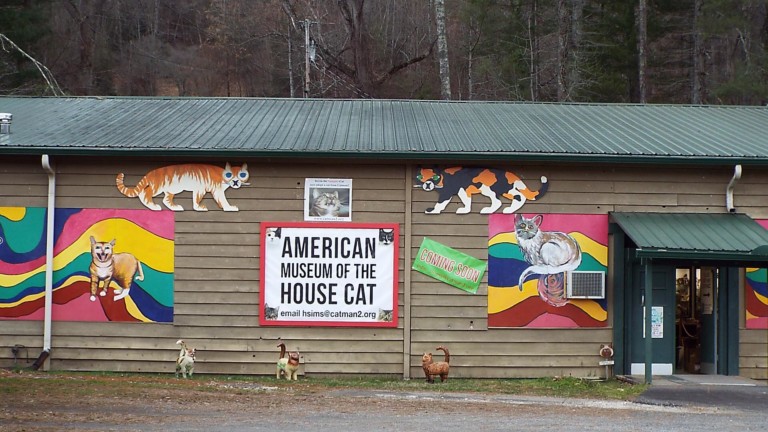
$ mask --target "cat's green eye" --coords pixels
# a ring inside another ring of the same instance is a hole
[[[420,174],[417,175],[417,180],[420,181],[424,180],[423,179],[423,176]]]
[[[440,176],[438,175],[434,175],[432,178],[433,181],[438,181],[440,178]]]

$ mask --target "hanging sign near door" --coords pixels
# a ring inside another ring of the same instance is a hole
[[[653,306],[652,309],[651,324],[651,328],[652,338],[658,338],[660,339],[664,337],[663,325],[664,323],[664,307],[660,306]],[[646,315],[645,308],[643,308],[643,321],[645,324]],[[645,338],[645,325],[643,325],[643,338]]]

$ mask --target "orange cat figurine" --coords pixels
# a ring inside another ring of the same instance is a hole
[[[197,211],[207,211],[206,206],[202,204],[203,197],[209,191],[217,204],[223,211],[239,211],[238,207],[229,204],[224,193],[229,188],[236,189],[248,184],[249,174],[246,163],[239,167],[231,167],[228,162],[224,168],[212,165],[195,164],[172,165],[153,170],[148,173],[133,188],[125,187],[124,182],[124,173],[119,173],[116,178],[116,186],[121,193],[130,198],[139,197],[143,205],[152,210],[158,211],[162,208],[151,199],[162,193],[164,194],[163,202],[166,207],[174,211],[184,211],[183,207],[173,202],[174,196],[185,191],[191,191],[193,195],[193,208]]]
[[[445,361],[438,362],[434,362],[432,353],[424,353],[422,357],[422,365],[426,378],[427,382],[432,383],[434,382],[434,376],[439,375],[442,382],[446,381],[448,377],[450,366],[449,367],[450,354],[447,348],[443,346],[438,346],[435,350],[442,350],[445,355]]]

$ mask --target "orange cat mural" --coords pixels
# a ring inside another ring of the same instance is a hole
[[[224,211],[239,211],[238,207],[229,204],[224,192],[229,188],[236,189],[248,185],[249,174],[246,163],[239,167],[231,167],[228,162],[224,168],[212,165],[194,164],[171,165],[153,170],[148,173],[132,188],[124,185],[124,173],[119,173],[116,178],[117,189],[124,195],[131,198],[138,197],[143,205],[152,210],[159,211],[162,207],[155,203],[152,198],[164,193],[163,202],[166,207],[174,211],[184,211],[183,207],[174,203],[174,196],[185,191],[192,192],[193,196],[192,204],[195,211],[208,211],[207,207],[201,203],[206,193],[210,193],[217,205]]]

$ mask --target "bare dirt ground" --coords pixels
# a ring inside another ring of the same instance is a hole
[[[296,382],[225,380],[199,376],[189,380],[155,376],[96,376],[81,374],[54,374],[0,371],[0,431],[48,432],[53,431],[264,431],[293,430],[313,432],[440,430],[462,431],[553,430],[594,430],[602,422],[610,422],[612,430],[696,430],[741,431],[760,430],[764,424],[762,415],[697,407],[678,407],[643,405],[632,402],[441,392],[437,383],[434,391],[398,391],[351,388],[330,388],[304,379]]]

